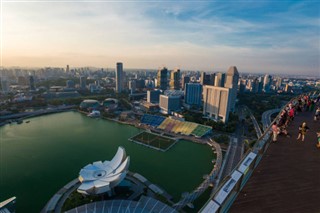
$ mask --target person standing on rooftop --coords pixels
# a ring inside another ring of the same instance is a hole
[[[273,141],[274,143],[277,142],[277,137],[280,132],[280,128],[278,127],[276,122],[274,122],[271,129],[272,129],[273,137]]]
[[[297,140],[299,140],[301,136],[301,141],[304,141],[306,132],[310,129],[309,128],[306,123],[307,122],[303,122],[299,127],[299,134]]]

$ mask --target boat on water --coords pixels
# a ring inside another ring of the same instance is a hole
[[[86,116],[89,116],[87,117],[95,118],[100,117],[101,114],[100,111],[96,110],[94,110]]]

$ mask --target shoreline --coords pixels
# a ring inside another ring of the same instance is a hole
[[[22,121],[26,119],[40,116],[57,113],[75,110],[75,105],[70,105],[72,106],[63,106],[51,109],[41,109],[36,111],[30,112],[25,112],[8,115],[4,116],[0,116],[1,121],[2,119],[5,120],[0,122],[0,127],[9,124],[13,121],[13,122],[18,121],[16,122]],[[22,123],[17,123],[20,124]]]

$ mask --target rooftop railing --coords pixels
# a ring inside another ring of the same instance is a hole
[[[243,158],[228,176],[226,176],[217,188],[212,194],[210,198],[200,211],[202,213],[214,213],[216,212],[223,213],[228,211],[239,193],[245,185],[251,176],[254,170],[258,165],[267,149],[270,144],[271,139],[270,141],[272,123],[276,122],[280,119],[281,111],[287,107],[291,103],[298,103],[298,99],[302,96],[300,96],[293,98],[282,108],[277,116],[264,132],[258,139],[254,146],[246,152]],[[311,92],[309,93],[303,95],[305,95],[314,96],[315,93]]]

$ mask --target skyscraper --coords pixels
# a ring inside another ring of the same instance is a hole
[[[216,86],[214,85],[215,81],[215,73],[211,74],[210,75],[210,80],[209,85]]]
[[[204,87],[203,85],[203,102],[204,100],[203,109],[203,115],[208,118],[218,121],[227,122],[228,120],[230,109],[231,97],[231,93],[232,89],[228,88],[212,86],[205,85]]]
[[[190,77],[188,76],[184,76],[183,75],[181,84],[182,86],[183,91],[185,88],[185,84],[189,83],[190,81]]]
[[[276,80],[276,89],[280,89],[282,85],[282,78],[281,77],[277,77]]]
[[[80,87],[82,90],[86,89],[86,77],[84,76],[80,76]]]
[[[176,69],[178,68],[174,69],[175,70],[171,71],[170,84],[170,89],[173,90],[179,90],[180,88],[180,69]]]
[[[165,67],[161,67],[163,68],[159,68],[157,75],[157,88],[158,86],[161,90],[165,90],[167,89],[168,79],[167,81],[168,75],[167,77],[168,73],[168,69]]]
[[[270,75],[266,74],[264,77],[263,84],[263,91],[265,92],[269,92],[271,83],[272,81],[272,77]]]
[[[226,77],[225,73],[217,72],[219,73],[215,73],[215,75],[214,86],[223,87],[224,87],[225,83],[225,75]]]
[[[29,76],[29,80],[30,90],[34,91],[35,89],[35,83],[34,76]]]
[[[201,106],[202,90],[202,85],[198,83],[187,83],[186,85],[185,92],[185,96],[184,94],[186,104],[194,106],[199,107]]]
[[[239,74],[237,69],[235,66],[231,66],[228,71],[227,73],[225,87],[231,89],[230,94],[230,111],[234,112],[235,110],[235,106],[237,95],[238,84],[239,78]]]
[[[123,88],[123,64],[121,62],[117,62],[116,65],[116,91],[117,93],[121,93]]]
[[[200,84],[203,85],[210,85],[210,75],[208,75],[204,72],[202,72],[200,78]]]
[[[239,93],[244,93],[246,89],[247,81],[246,79],[241,79],[240,82]]]
[[[0,88],[3,93],[7,93],[9,90],[9,83],[6,79],[5,77],[1,77],[0,79],[1,87],[2,88]]]
[[[251,92],[254,93],[261,93],[262,91],[263,83],[258,79],[260,78],[254,78],[256,79],[252,80]]]
[[[66,68],[66,73],[69,73],[69,65],[67,65]]]
[[[136,89],[136,79],[131,79],[129,82],[129,89],[132,95],[135,91]]]
[[[286,83],[285,88],[285,90],[284,91],[288,93],[291,93],[292,91],[292,86],[293,86],[292,82],[288,82],[290,83]]]

